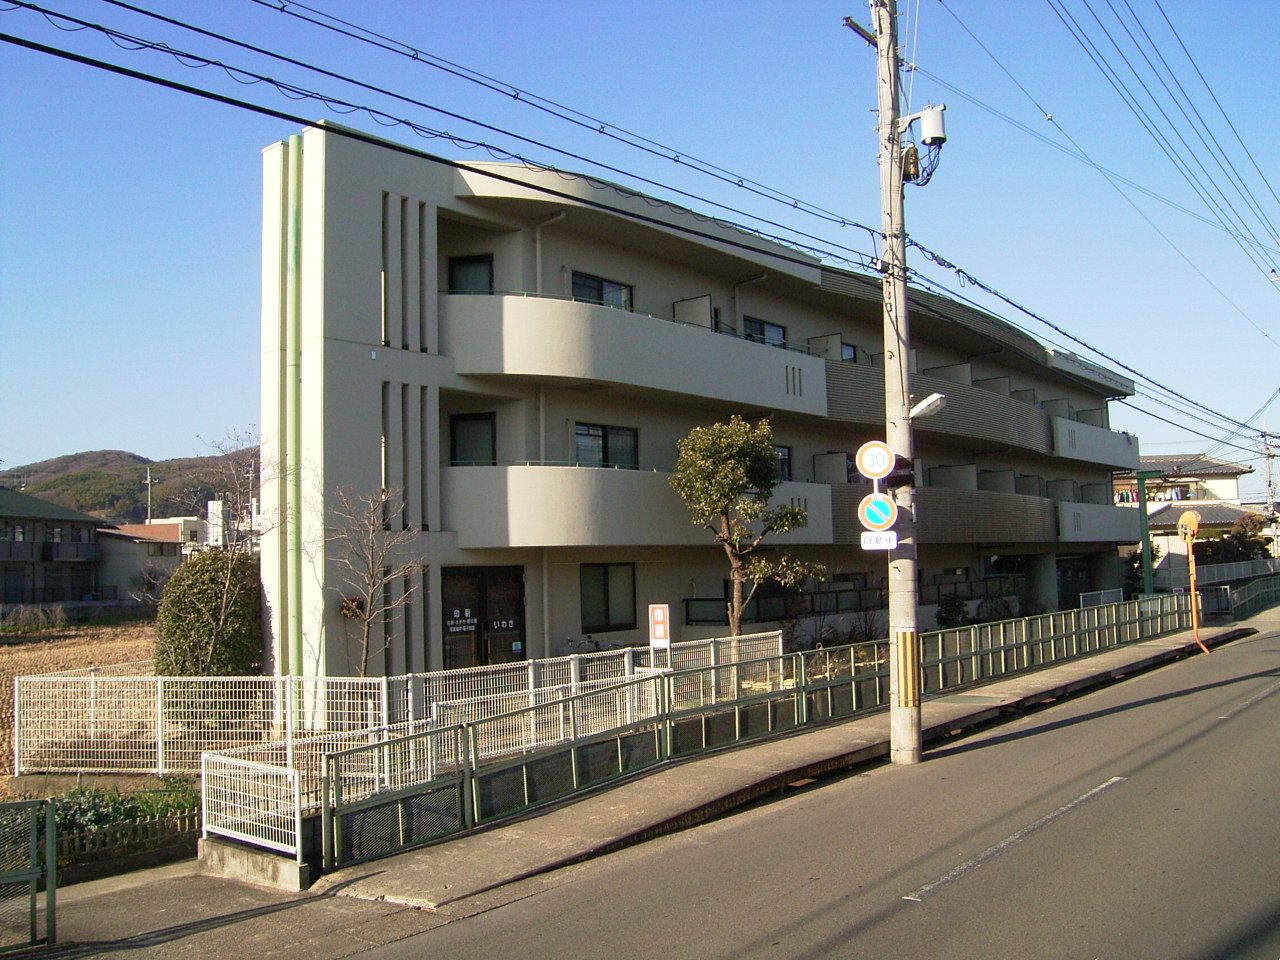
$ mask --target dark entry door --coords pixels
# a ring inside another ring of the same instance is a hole
[[[504,567],[447,567],[442,570],[443,632],[443,664],[446,669],[511,662],[525,660],[524,571],[522,566]]]

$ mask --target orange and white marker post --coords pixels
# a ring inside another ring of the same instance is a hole
[[[1179,517],[1178,526],[1179,535],[1187,547],[1189,570],[1189,584],[1193,632],[1196,642],[1207,655],[1210,651],[1201,639],[1199,629],[1199,608],[1194,551],[1194,543],[1202,516],[1197,511],[1188,510]]]

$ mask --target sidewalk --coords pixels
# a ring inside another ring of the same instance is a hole
[[[888,754],[888,715],[882,712],[680,762],[534,814],[423,848],[326,874],[305,894],[282,893],[204,874],[195,860],[58,890],[58,945],[10,954],[16,957],[77,958],[109,955],[115,957],[333,960],[414,935],[469,912],[460,901],[495,888],[713,818],[736,807],[798,787],[800,782],[881,759]],[[924,702],[924,743],[1199,651],[1189,630]],[[1201,632],[1210,647],[1266,628],[1280,620],[1280,610],[1270,610],[1244,622],[1217,625]]]

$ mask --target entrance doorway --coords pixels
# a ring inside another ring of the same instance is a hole
[[[526,655],[524,585],[524,568],[520,566],[497,567],[447,567],[442,569],[443,641],[443,665],[446,669],[523,661]]]

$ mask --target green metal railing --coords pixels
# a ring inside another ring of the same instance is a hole
[[[888,704],[888,642],[884,640],[669,671],[479,719],[329,753],[325,759],[322,817],[325,869],[384,856],[543,805],[667,761],[881,708]],[[934,695],[1190,627],[1189,596],[1169,595],[1122,603],[923,634],[923,689]]]
[[[0,803],[0,952],[20,949],[43,943],[51,944],[56,941],[56,865],[57,861],[55,807],[54,800],[26,800]],[[44,934],[40,933],[40,891],[44,893]]]

